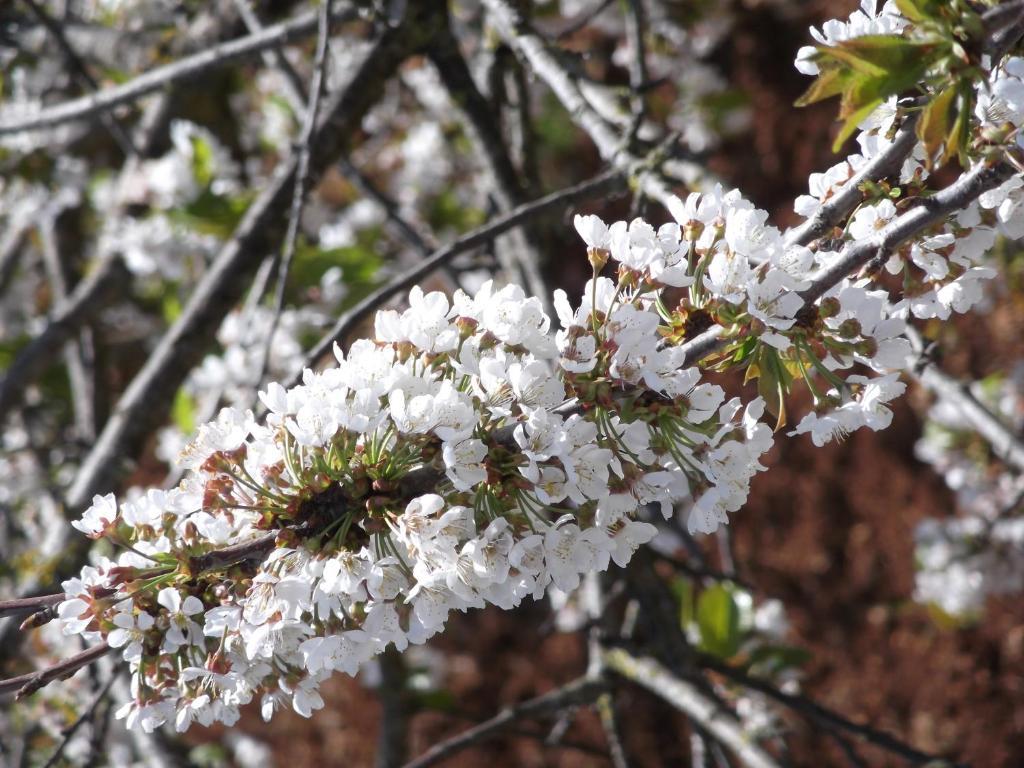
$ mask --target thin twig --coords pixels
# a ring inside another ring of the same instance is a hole
[[[538,717],[558,712],[566,708],[592,702],[607,689],[606,683],[584,676],[550,692],[508,708],[497,715],[453,737],[432,746],[421,756],[405,764],[404,768],[424,768],[437,763],[470,746],[493,736],[518,720]]]
[[[274,341],[283,309],[289,273],[295,253],[309,179],[310,147],[314,134],[321,100],[326,83],[326,67],[328,62],[329,36],[333,0],[324,0],[320,14],[318,38],[312,82],[309,91],[308,103],[305,110],[303,131],[295,149],[297,169],[293,186],[293,194],[283,248],[277,265],[276,286],[271,324],[263,348],[257,383],[262,382],[266,374]]]
[[[54,606],[66,600],[66,595],[61,592],[53,594],[41,595],[36,597],[18,598],[0,601],[0,617],[25,615],[34,613]]]
[[[109,691],[116,677],[116,673],[110,675],[106,683],[99,689],[74,722],[63,731],[61,741],[42,768],[51,768],[56,765],[70,741],[82,724],[93,717],[98,707]]]
[[[310,34],[318,26],[318,13],[314,11],[302,15],[290,21],[267,27],[262,33],[216,45],[203,51],[149,71],[123,84],[46,108],[31,116],[0,121],[0,136],[34,130],[51,128],[68,122],[88,118],[134,100],[170,84],[197,77],[212,68],[221,66],[235,59],[286,43]],[[358,10],[350,3],[336,11],[334,17],[338,22],[350,20],[358,15]]]
[[[838,728],[916,764],[926,764],[935,768],[942,766],[955,766],[955,764],[939,756],[926,753],[914,748],[885,732],[852,721],[805,696],[787,693],[780,690],[772,683],[748,674],[710,656],[702,654],[698,658],[699,665],[713,671],[745,687],[758,692],[774,700],[813,721],[830,728]]]
[[[55,680],[67,678],[80,669],[98,660],[113,649],[105,642],[101,643],[45,669],[0,681],[0,695],[16,692],[16,699],[21,699],[35,692]]]

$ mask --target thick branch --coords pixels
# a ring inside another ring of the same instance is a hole
[[[889,146],[869,161],[809,218],[801,225],[786,234],[785,242],[787,246],[808,244],[822,235],[844,219],[863,200],[864,194],[859,187],[865,180],[876,181],[899,172],[903,164],[913,151],[917,143],[916,131],[919,113],[915,112],[908,115]]]
[[[4,135],[52,127],[76,120],[84,119],[109,110],[121,104],[133,101],[168,84],[194,78],[208,70],[244,56],[259,52],[307,35],[316,30],[318,22],[318,12],[308,12],[291,21],[267,27],[263,32],[214,46],[201,52],[149,71],[123,84],[43,109],[30,117],[4,121],[0,119],[0,135]],[[350,5],[335,11],[335,17],[339,22],[357,17],[356,7]]]

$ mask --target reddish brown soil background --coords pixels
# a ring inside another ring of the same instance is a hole
[[[731,523],[740,573],[767,594],[784,600],[793,627],[790,641],[812,651],[803,682],[805,693],[851,718],[890,731],[923,750],[938,752],[981,768],[1024,765],[1024,603],[1018,595],[989,603],[985,621],[973,628],[943,629],[909,600],[913,587],[913,529],[921,518],[953,514],[953,501],[939,477],[912,457],[927,394],[914,390],[896,406],[893,427],[881,433],[858,432],[844,443],[819,451],[808,440],[781,437],[771,457],[772,470],[757,477],[749,503]],[[751,132],[715,154],[713,169],[772,212],[778,224],[792,223],[791,200],[805,189],[807,173],[835,162],[829,150],[834,104],[798,111],[789,106],[809,82],[791,68],[792,53],[806,41],[806,25],[839,13],[838,3],[791,3],[786,15],[754,2],[714,59],[750,97],[756,116]],[[490,610],[455,617],[435,646],[447,654],[447,689],[458,716],[427,711],[411,718],[412,754],[501,708],[566,682],[583,671],[584,657],[579,637],[544,631],[545,612],[528,605],[513,613]],[[371,766],[374,758],[380,708],[374,691],[353,680],[337,678],[325,685],[327,707],[308,721],[283,712],[267,725],[251,712],[239,727],[272,744],[279,766]],[[1003,296],[990,317],[961,319],[948,334],[959,346],[943,362],[948,371],[981,377],[1024,356],[1024,318],[1019,297]],[[604,766],[602,734],[592,713],[582,710],[564,740],[585,748],[548,749],[532,737],[502,736],[462,753],[445,766]],[[619,698],[627,748],[635,766],[687,766],[690,762],[683,719],[642,692],[626,687]],[[789,741],[793,766],[843,765],[843,758],[829,739],[791,719]],[[868,747],[862,753],[870,766],[907,764]],[[552,277],[569,288],[578,287],[581,276],[569,271]],[[536,723],[523,724],[528,733],[544,732]]]

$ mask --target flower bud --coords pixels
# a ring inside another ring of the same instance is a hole
[[[610,256],[609,250],[602,248],[596,248],[592,247],[588,249],[588,260],[595,272],[596,273],[600,272],[607,263]]]
[[[851,339],[860,336],[862,329],[861,324],[853,317],[842,322],[837,330],[838,335],[842,338]]]
[[[826,297],[821,300],[818,305],[818,309],[820,317],[825,318],[829,318],[838,315],[841,310],[841,303],[836,297]]]

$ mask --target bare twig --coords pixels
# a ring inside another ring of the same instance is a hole
[[[883,731],[856,723],[804,696],[786,693],[780,690],[772,683],[748,674],[710,656],[701,655],[697,658],[700,666],[713,671],[745,687],[763,694],[809,719],[828,728],[838,728],[915,764],[925,764],[936,768],[955,765],[940,757],[919,751]]]
[[[57,764],[70,741],[83,723],[93,718],[98,707],[108,693],[116,677],[116,673],[110,675],[106,683],[96,692],[91,700],[83,709],[81,713],[72,724],[62,731],[62,739],[42,768],[50,768]]]
[[[288,223],[283,246],[277,265],[276,286],[272,319],[263,349],[258,382],[262,382],[268,366],[274,339],[283,309],[288,278],[295,252],[309,178],[310,146],[316,126],[320,104],[326,82],[325,72],[328,61],[329,37],[333,0],[324,0],[320,14],[318,39],[312,81],[305,113],[303,130],[296,147],[296,172]]]
[[[433,765],[470,746],[491,737],[519,720],[544,716],[581,704],[592,702],[607,689],[606,683],[585,676],[550,692],[508,708],[497,715],[449,739],[434,745],[419,757],[407,763],[403,768],[424,768]]]
[[[777,761],[757,744],[743,729],[741,724],[733,714],[708,697],[693,684],[673,675],[668,668],[652,658],[634,656],[620,648],[604,650],[604,661],[610,670],[646,688],[678,709],[736,755],[741,762],[750,768],[779,768]]]
[[[88,118],[139,98],[169,84],[197,77],[208,70],[238,58],[265,50],[304,36],[314,31],[318,24],[318,12],[309,12],[290,21],[268,27],[261,33],[217,45],[167,65],[153,69],[123,84],[43,109],[31,117],[0,121],[0,136],[33,130],[50,128],[72,121]],[[348,4],[335,12],[334,16],[339,22],[357,17],[358,11],[353,5]]]
[[[66,600],[66,595],[62,592],[59,593],[0,601],[0,617],[31,614],[54,606]]]
[[[103,642],[45,669],[0,681],[0,695],[16,692],[16,699],[21,699],[37,691],[55,680],[67,678],[80,669],[96,661],[112,650],[107,643]]]

